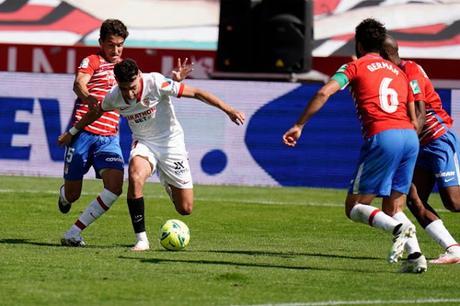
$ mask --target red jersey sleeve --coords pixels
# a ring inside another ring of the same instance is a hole
[[[408,83],[408,91],[407,102],[409,103],[413,103],[416,101],[414,100],[420,101],[419,99],[415,99],[415,97],[412,92],[411,87],[410,83],[409,85]]]
[[[99,68],[100,64],[99,56],[95,55],[91,55],[89,56],[84,58],[77,69],[77,72],[80,73],[80,72],[86,74],[93,75],[95,71]]]
[[[356,63],[356,61],[352,61],[354,62],[351,62],[342,66],[339,70],[340,71],[344,73],[348,79],[349,83],[350,82],[356,77],[358,70]]]
[[[418,101],[426,101],[425,90],[424,92],[425,84],[425,78],[424,74],[416,63],[409,61],[407,61],[404,68],[405,73],[408,78],[410,86],[410,91],[413,95],[414,99]]]

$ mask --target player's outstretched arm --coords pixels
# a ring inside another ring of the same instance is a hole
[[[193,62],[189,64],[188,63],[188,58],[186,58],[183,63],[179,57],[177,60],[177,65],[176,69],[172,71],[172,79],[175,81],[180,82],[187,78],[187,77],[193,70]]]
[[[294,125],[284,133],[282,138],[284,143],[290,147],[294,147],[301,135],[304,125],[309,121],[311,117],[315,115],[323,106],[326,103],[330,96],[337,92],[341,88],[338,82],[334,80],[331,80],[323,86],[313,97],[309,102],[305,108],[303,112]]]
[[[58,143],[60,146],[69,145],[71,141],[73,136],[77,134],[81,129],[95,121],[102,116],[103,112],[99,104],[99,107],[91,110],[86,113],[74,126],[67,131],[62,134],[58,137]]]
[[[186,97],[194,98],[200,100],[208,104],[216,107],[220,109],[225,112],[234,123],[238,125],[242,125],[245,120],[245,114],[235,109],[213,94],[198,88],[195,88],[190,86],[184,85],[184,89],[181,96]]]

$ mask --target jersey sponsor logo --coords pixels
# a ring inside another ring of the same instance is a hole
[[[156,112],[156,106],[154,106],[142,112],[126,116],[126,120],[127,119],[130,121],[134,121],[135,123],[139,123],[149,120],[147,119],[155,118]]]
[[[435,176],[436,178],[440,178],[441,176],[441,178],[454,176],[455,175],[455,171],[446,171],[448,172],[444,172],[436,173]]]
[[[414,95],[417,94],[421,93],[421,91],[417,80],[411,80],[410,83],[411,88]]]
[[[88,58],[84,58],[81,62],[79,67],[77,68],[88,68],[89,64],[89,60]]]
[[[454,177],[450,177],[452,178],[444,179],[445,184],[446,183],[452,181],[456,178]]]
[[[119,162],[123,163],[123,159],[120,157],[109,157],[104,160],[107,162]]]
[[[184,169],[185,167],[183,163],[184,163],[184,161],[180,161],[178,162],[174,162],[175,168],[175,170]]]
[[[184,165],[184,161],[176,161],[178,162],[174,162],[174,170],[175,174],[180,175],[185,173],[189,171]]]
[[[372,72],[382,69],[386,69],[391,71],[392,72],[396,75],[399,75],[399,71],[391,64],[386,62],[375,62],[368,65],[367,64],[367,69]]]

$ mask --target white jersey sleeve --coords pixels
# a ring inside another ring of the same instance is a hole
[[[166,77],[159,73],[151,73],[151,76],[155,83],[155,86],[158,88],[160,95],[177,97],[180,98],[182,94],[184,88],[184,84],[174,81],[171,79]]]
[[[113,110],[117,109],[116,102],[117,98],[120,96],[120,92],[118,88],[118,86],[114,86],[104,98],[102,102],[101,107],[104,112]]]

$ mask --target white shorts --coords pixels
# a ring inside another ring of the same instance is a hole
[[[181,189],[193,189],[193,184],[188,159],[188,155],[185,150],[172,152],[169,150],[162,150],[148,144],[147,142],[135,141],[130,153],[130,160],[135,156],[139,156],[146,157],[152,166],[152,175],[156,169],[161,183],[164,187],[168,184]]]

